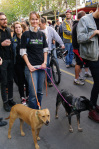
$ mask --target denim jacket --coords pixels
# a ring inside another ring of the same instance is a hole
[[[97,28],[95,21],[93,17],[93,16],[92,12],[91,14],[89,14],[81,18],[78,24],[77,29],[77,40],[79,44],[80,54],[81,57],[88,60],[92,61],[96,61],[98,60],[99,52],[98,36],[99,35],[96,35],[92,38],[90,39],[91,36]]]

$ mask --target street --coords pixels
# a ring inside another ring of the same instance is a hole
[[[37,142],[39,143],[40,149],[99,149],[99,123],[97,123],[93,121],[88,118],[88,111],[82,112],[81,115],[81,127],[83,128],[83,132],[78,132],[77,127],[77,123],[76,116],[72,116],[72,126],[74,130],[73,134],[69,132],[69,128],[68,119],[66,116],[65,111],[62,105],[60,105],[59,112],[59,118],[55,120],[55,112],[57,91],[54,86],[50,88],[49,87],[47,88],[48,92],[47,93],[48,94],[46,97],[46,92],[45,85],[44,86],[44,93],[42,103],[42,109],[47,108],[50,110],[51,118],[50,124],[48,126],[44,126],[41,128],[40,135],[41,140]],[[9,140],[7,137],[8,129],[8,125],[4,126],[5,127],[0,127],[0,149],[35,149],[32,134],[31,128],[28,124],[24,123],[23,129],[26,135],[23,138],[20,134],[20,121],[17,119],[14,124],[11,131],[12,138]],[[57,87],[59,90],[64,89],[68,90],[71,93],[76,97],[83,96],[87,97],[89,100],[92,87],[92,82],[93,82],[92,78],[87,78],[87,79],[84,86],[78,86],[73,84],[74,76],[74,68],[66,68],[65,63],[61,60],[59,58],[59,63],[61,71],[61,82]],[[1,117],[5,118],[9,116],[9,112],[5,112],[3,108],[3,105],[1,97],[1,92],[0,95],[0,117]],[[18,89],[15,83],[14,84],[14,100],[18,103],[20,103],[19,92],[18,94]],[[98,99],[98,103],[99,105],[99,101]]]

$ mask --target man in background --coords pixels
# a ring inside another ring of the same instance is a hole
[[[2,12],[0,12],[0,56],[3,60],[3,62],[1,66],[0,65],[1,69],[1,95],[3,102],[3,107],[5,111],[10,112],[12,106],[16,104],[13,100],[13,62],[12,58],[13,54],[12,55],[11,40],[11,34],[9,30],[9,28],[7,28],[7,20],[6,15]],[[7,96],[6,90],[6,86],[8,86],[8,94]]]
[[[62,24],[63,34],[63,41],[65,45],[65,50],[68,50],[68,53],[66,57],[66,68],[73,67],[75,66],[72,61],[73,61],[74,54],[73,53],[72,38],[72,30],[73,20],[71,19],[72,15],[72,11],[71,10],[67,10],[66,13],[66,17],[63,22]]]
[[[77,29],[77,39],[79,44],[80,54],[80,55],[89,67],[90,70],[93,78],[94,83],[93,86],[91,93],[90,101],[93,108],[89,113],[88,117],[93,120],[97,122],[99,122],[99,105],[98,107],[97,103],[99,92],[99,7],[97,7],[96,11],[93,13],[91,13],[81,18],[78,24]]]

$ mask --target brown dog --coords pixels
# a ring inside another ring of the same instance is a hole
[[[31,126],[33,137],[34,142],[35,146],[35,149],[39,149],[39,145],[37,144],[37,140],[40,140],[39,133],[41,128],[43,124],[48,125],[50,121],[50,113],[48,109],[39,110],[33,109],[32,109],[21,104],[18,104],[14,106],[11,109],[10,116],[7,118],[5,119],[10,119],[9,124],[8,134],[8,138],[11,139],[11,129],[15,120],[15,119],[19,118],[20,120],[20,125],[21,135],[24,136],[25,136],[25,132],[24,134],[22,127],[24,121]]]

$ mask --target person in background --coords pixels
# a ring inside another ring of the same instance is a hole
[[[13,106],[17,103],[13,101],[13,55],[11,45],[11,34],[10,30],[7,26],[7,20],[6,15],[2,12],[0,12],[0,55],[3,60],[3,62],[1,66],[0,65],[1,69],[1,95],[3,102],[3,107],[5,111],[10,112],[12,106]],[[8,88],[8,94],[7,96],[6,89],[6,85]]]
[[[7,125],[7,122],[2,120],[4,119],[0,117],[0,127],[3,126]],[[2,58],[0,56],[0,65],[2,65]]]
[[[56,20],[56,22],[55,29],[59,36],[59,28],[60,24],[59,20]],[[59,44],[56,40],[55,46],[56,48],[59,47]]]
[[[66,57],[66,68],[73,67],[75,66],[72,61],[73,61],[74,53],[73,53],[72,38],[72,30],[73,20],[71,19],[72,15],[72,11],[71,10],[67,10],[66,13],[66,17],[63,22],[62,24],[63,34],[63,41],[65,45],[65,50],[69,51],[68,52],[67,56]]]
[[[52,45],[54,41],[56,41],[60,44],[61,48],[65,49],[63,48],[65,48],[64,44],[62,40],[58,34],[55,30],[56,29],[54,29],[51,27],[46,25],[46,18],[42,17],[41,17],[39,25],[40,27],[40,31],[44,32],[46,36],[46,40],[48,44],[48,50],[47,63],[47,67],[50,68],[50,54],[53,47],[52,46],[54,45]],[[47,77],[48,85],[50,87],[54,86],[53,85],[49,77]],[[53,52],[54,56],[56,59],[57,60],[56,48]],[[51,77],[51,74],[49,69],[47,69],[47,71],[50,77]]]
[[[39,109],[39,106],[37,104],[37,99],[38,99],[41,107],[41,103],[43,94],[42,92],[44,83],[45,76],[45,72],[44,69],[46,69],[47,60],[47,56],[48,46],[46,40],[45,34],[38,29],[39,25],[39,19],[40,19],[39,15],[35,12],[31,12],[29,16],[30,28],[30,30],[23,33],[21,40],[21,46],[20,53],[22,56],[26,64],[25,69],[25,76],[27,80],[29,89],[29,107],[35,109]],[[33,82],[32,80],[33,78]],[[36,96],[37,94],[37,97]]]
[[[21,24],[22,28],[22,33],[28,30],[27,29],[27,28],[25,24]]]
[[[75,54],[76,63],[75,68],[75,75],[74,84],[77,85],[84,85],[85,83],[83,79],[81,77],[81,81],[79,78],[82,68],[84,64],[83,60],[80,56],[79,47],[79,45],[77,41],[77,33],[76,29],[77,31],[77,26],[79,21],[82,17],[86,15],[87,14],[83,11],[79,11],[81,12],[78,12],[77,16],[77,20],[76,21],[75,20],[73,24],[72,35],[72,39],[73,51]],[[91,75],[88,71],[88,69],[85,64],[85,76],[87,77],[91,77]]]
[[[12,44],[14,56],[14,72],[17,79],[17,83],[16,84],[18,85],[19,95],[20,93],[21,103],[24,105],[26,105],[26,101],[28,101],[28,85],[26,80],[25,77],[24,71],[25,67],[25,63],[23,59],[20,54],[21,41],[22,31],[22,26],[20,22],[15,22],[13,26],[14,26],[14,30],[15,36],[13,37]],[[24,83],[26,86],[26,96],[25,98],[24,89]]]
[[[87,65],[88,65],[92,75],[94,83],[93,86],[91,93],[90,101],[92,106],[93,106],[92,110],[89,113],[88,117],[93,120],[97,122],[99,122],[99,105],[97,103],[99,92],[99,5],[94,13],[91,13],[85,16],[80,19],[78,24],[77,27],[77,40],[79,44],[80,54],[80,55],[83,59]]]
[[[64,20],[63,18],[62,21],[62,22],[59,27],[59,34],[62,40],[63,40],[63,33],[62,24]]]
[[[10,28],[11,30],[11,36],[13,39],[14,34],[14,30],[13,23]]]
[[[24,31],[28,31],[29,29],[29,23],[26,19],[25,21],[22,21],[21,24],[24,24],[26,26],[26,30]]]

